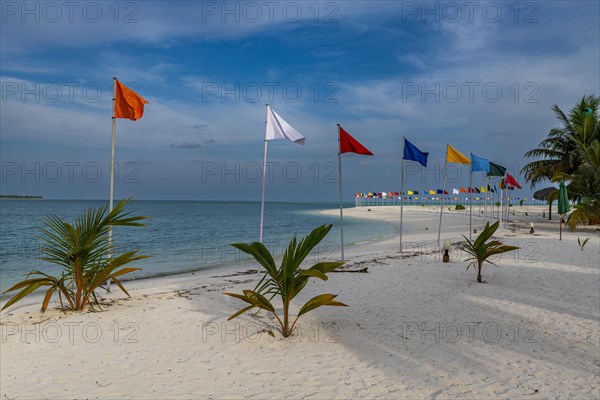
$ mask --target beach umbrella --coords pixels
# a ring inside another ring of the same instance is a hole
[[[534,199],[538,200],[547,201],[549,208],[548,219],[551,220],[552,202],[557,199],[559,191],[556,187],[549,187],[547,188],[536,191],[533,195]]]
[[[562,216],[566,214],[570,210],[569,203],[567,189],[564,184],[564,182],[560,182],[559,188],[558,205],[558,214],[561,215],[560,222],[560,233],[559,240],[562,240]]]
[[[537,191],[533,193],[533,198],[537,200],[541,200],[545,201],[548,200],[549,196],[553,194],[554,192],[558,190],[557,188],[553,187],[548,187]]]

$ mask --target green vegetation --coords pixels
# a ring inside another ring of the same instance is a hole
[[[538,159],[525,165],[522,171],[532,187],[546,180],[554,182],[566,181],[569,198],[577,203],[566,221],[567,226],[571,229],[575,229],[578,225],[595,224],[600,224],[600,122],[598,111],[600,100],[599,96],[584,96],[578,104],[573,107],[567,116],[556,104],[553,109],[557,119],[561,122],[562,127],[551,129],[546,138],[539,144],[538,148],[531,150],[525,154],[526,157]]]
[[[299,317],[321,306],[347,306],[342,303],[334,300],[338,295],[326,294],[318,295],[304,304],[299,311],[294,321],[290,325],[289,311],[291,302],[304,288],[311,277],[325,281],[329,278],[325,275],[344,264],[343,262],[320,262],[307,269],[301,269],[300,265],[313,249],[328,233],[333,225],[322,225],[313,230],[310,234],[298,242],[294,234],[284,253],[281,265],[277,267],[271,254],[261,242],[255,242],[250,244],[240,243],[231,244],[236,248],[254,257],[257,262],[265,268],[266,272],[265,276],[253,290],[243,290],[243,294],[223,293],[236,298],[250,304],[232,315],[228,321],[254,308],[263,309],[273,314],[280,326],[282,335],[287,338],[293,333]],[[277,296],[281,297],[283,312],[283,321],[278,315],[275,308],[270,301]]]
[[[96,290],[110,279],[126,294],[130,296],[119,280],[121,276],[141,269],[139,268],[120,268],[131,262],[148,257],[137,254],[137,250],[115,255],[116,245],[109,240],[109,233],[112,226],[145,226],[139,221],[148,217],[142,216],[132,216],[124,210],[129,199],[119,202],[110,213],[107,206],[89,210],[77,219],[74,225],[69,223],[54,215],[45,220],[46,227],[40,229],[45,246],[41,247],[45,256],[41,259],[60,266],[64,269],[59,277],[49,275],[38,270],[31,271],[25,279],[8,289],[5,293],[21,289],[21,291],[5,304],[4,309],[14,304],[41,287],[48,287],[40,311],[45,311],[53,294],[57,291],[62,310],[84,310],[89,305],[92,309],[94,304],[99,305]],[[63,296],[67,304],[63,303]]]
[[[580,238],[578,236],[577,240],[580,247],[581,251],[584,251],[584,248],[585,246],[591,238],[587,238],[582,242]]]
[[[496,265],[488,259],[491,256],[518,249],[520,247],[505,245],[501,242],[496,240],[488,241],[499,227],[499,221],[490,226],[489,221],[486,225],[483,231],[479,235],[474,242],[471,241],[463,235],[463,238],[467,241],[461,248],[471,256],[466,261],[471,263],[467,266],[467,270],[473,265],[477,265],[477,282],[481,283],[486,282],[482,280],[482,267],[485,262]]]
[[[465,210],[465,206],[461,204],[457,204],[455,207],[455,210]]]

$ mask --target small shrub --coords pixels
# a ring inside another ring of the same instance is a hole
[[[466,242],[462,247],[471,257],[465,261],[472,261],[467,267],[467,271],[471,265],[477,265],[477,282],[483,283],[481,272],[484,262],[487,262],[493,265],[496,265],[487,259],[495,254],[499,254],[518,249],[520,247],[505,245],[499,241],[495,240],[487,242],[499,227],[499,221],[490,226],[489,221],[486,225],[484,229],[473,243],[463,235],[462,235]]]
[[[457,204],[455,207],[455,210],[465,210],[465,206],[461,204]]]
[[[114,256],[117,246],[109,241],[109,233],[112,226],[145,226],[139,221],[148,217],[142,216],[132,216],[124,211],[129,199],[119,202],[110,213],[106,205],[95,209],[90,209],[76,220],[75,224],[68,223],[57,216],[51,216],[45,221],[46,227],[41,229],[42,240],[47,244],[41,248],[44,255],[41,259],[62,267],[63,271],[59,277],[49,275],[43,272],[35,270],[26,275],[26,279],[14,285],[4,293],[23,289],[6,303],[2,309],[9,307],[41,287],[48,287],[41,308],[42,313],[45,311],[53,294],[58,291],[61,308],[73,311],[82,310],[88,305],[99,304],[95,291],[105,282],[112,280],[125,294],[129,296],[119,279],[123,275],[139,270],[141,268],[120,268],[131,262],[148,257],[137,254],[137,250]],[[67,303],[67,307],[63,302],[63,296]]]
[[[591,238],[587,238],[582,242],[580,238],[578,236],[577,241],[578,239],[578,244],[580,247],[581,251],[584,251],[584,248],[587,243]]]
[[[334,300],[338,295],[322,294],[314,297],[303,305],[294,321],[290,323],[289,315],[290,301],[301,292],[308,282],[309,278],[313,277],[326,281],[328,278],[326,274],[336,269],[345,263],[341,262],[320,262],[307,269],[301,269],[300,265],[318,243],[324,238],[331,228],[331,224],[317,227],[307,236],[298,242],[294,234],[284,254],[281,265],[277,267],[271,254],[261,242],[255,242],[250,244],[240,243],[231,244],[232,246],[254,257],[256,261],[266,269],[266,275],[253,290],[242,290],[243,294],[225,293],[223,294],[237,298],[249,304],[228,318],[230,320],[254,308],[262,309],[272,313],[280,325],[282,336],[289,337],[293,332],[300,316],[322,306],[347,306],[342,303]],[[276,296],[280,296],[283,309],[283,320],[278,315],[275,308],[270,301]]]

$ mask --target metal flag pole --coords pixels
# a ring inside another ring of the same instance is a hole
[[[443,207],[443,193],[442,194],[442,196],[440,206],[441,206],[438,230],[438,235],[437,240],[438,248],[440,245],[440,239],[442,223]],[[442,192],[443,192],[445,192],[446,178],[447,161],[448,157],[448,143],[447,145],[447,149],[445,161],[443,171],[442,169],[443,181],[443,187]]]
[[[500,208],[499,212],[500,228],[503,229],[504,227],[504,208],[503,206],[504,190],[503,177],[500,182],[500,185],[502,185],[500,192]]]
[[[264,215],[265,193],[266,184],[267,164],[267,156],[268,142],[266,139],[266,128],[268,112],[269,105],[266,103],[265,120],[265,132],[264,151],[263,170],[262,189],[261,210],[260,223],[259,242],[263,243],[263,231]]]
[[[111,147],[111,152],[110,175],[110,183],[109,206],[109,212],[113,210],[114,183],[114,167],[115,163],[114,159],[115,155],[115,142],[116,120],[115,116],[116,98],[116,82],[117,78],[113,76],[113,96],[112,103],[113,107],[112,124]],[[112,227],[109,228],[109,241],[113,240],[112,239]]]
[[[472,238],[472,215],[473,195],[474,190],[473,185],[473,175],[472,166],[470,171],[469,178],[469,206],[470,204],[469,211],[469,240],[473,239]]]
[[[485,189],[486,191],[484,195],[484,222],[487,223],[487,204],[489,190],[488,192],[487,188],[488,184],[487,176],[485,176],[484,179]]]
[[[116,125],[116,84],[117,78],[113,76],[113,90],[112,109],[113,113],[112,118],[111,146],[111,160],[109,168],[110,169],[109,210],[109,214],[113,209],[114,187],[115,163],[115,147]],[[109,226],[108,238],[109,246],[112,246],[112,226]],[[107,287],[107,291],[110,292],[111,286],[111,281],[109,278],[106,283]],[[112,250],[107,257],[112,258]]]
[[[485,214],[485,221],[487,224],[488,218],[488,216],[489,208],[487,204],[489,199],[490,201],[490,207],[492,204],[490,194],[490,190],[489,192],[488,188],[490,185],[490,179],[486,171],[485,178],[485,191],[486,189],[485,196],[485,209],[483,213]]]
[[[495,191],[495,197],[496,203],[499,203],[500,205],[500,195],[501,189],[499,184],[494,183]],[[494,203],[494,206],[496,206],[496,214],[494,218],[500,219],[500,207],[495,205]]]
[[[342,170],[341,147],[340,126],[339,122],[337,125],[338,129],[338,161],[339,183],[339,194],[340,216],[340,222],[341,244],[341,260],[343,261],[345,260],[344,255],[344,246],[343,223],[343,210],[342,197],[343,199],[342,192]]]
[[[405,137],[403,137],[403,148],[402,155],[403,153],[401,164],[401,181],[400,204],[400,247],[399,249],[401,254],[402,252],[403,227],[403,214],[404,192],[404,153],[405,149],[406,141]]]
[[[489,211],[488,219],[493,219],[494,217],[494,193],[490,190],[492,190],[492,182],[489,176],[487,174],[486,176],[486,180],[488,185],[490,189],[488,192],[490,202]]]
[[[507,199],[506,203],[505,222],[505,227],[510,220],[510,211],[511,199],[512,195],[510,191],[512,189],[508,189],[507,187],[507,193],[506,191]]]

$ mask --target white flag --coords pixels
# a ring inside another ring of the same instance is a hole
[[[460,193],[458,189],[454,188],[453,189],[453,194],[459,194]]]
[[[265,140],[287,139],[298,144],[304,145],[305,138],[295,129],[290,125],[269,106],[267,106],[266,131],[265,136]]]

